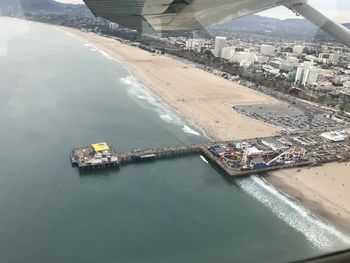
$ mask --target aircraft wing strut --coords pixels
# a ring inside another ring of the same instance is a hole
[[[301,15],[326,32],[333,36],[342,43],[349,47],[350,47],[350,30],[343,26],[333,21],[327,17],[317,10],[306,3],[298,3],[287,7]]]

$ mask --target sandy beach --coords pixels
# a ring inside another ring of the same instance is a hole
[[[112,39],[91,33],[84,33],[75,29],[60,27],[62,29],[82,38],[113,57],[128,67],[131,73],[157,96],[184,117],[190,120],[199,127],[210,137],[216,140],[227,140],[269,136],[280,132],[282,128],[261,122],[241,115],[232,110],[231,106],[242,104],[252,104],[275,103],[275,99],[196,68],[175,59],[162,55],[155,55]],[[327,220],[344,231],[350,234],[350,180],[350,163],[331,163],[320,167],[282,170],[266,175],[267,181],[291,196],[295,197],[306,207]]]
[[[274,172],[266,176],[265,179],[283,192],[298,199],[303,205],[324,218],[331,223],[347,233],[350,234],[350,193],[349,189],[350,185],[350,163],[329,163],[322,166],[309,168],[281,170]]]
[[[125,65],[134,76],[157,96],[184,117],[192,121],[204,131],[206,135],[215,140],[225,140],[249,138],[274,135],[283,129],[257,120],[246,117],[235,112],[232,108],[233,105],[246,104],[252,104],[275,103],[275,99],[255,91],[201,70],[169,57],[162,55],[155,55],[135,47],[120,42],[116,40],[91,33],[84,33],[77,29],[65,28],[60,28],[82,38],[113,57]]]

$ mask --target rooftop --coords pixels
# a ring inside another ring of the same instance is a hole
[[[99,152],[106,151],[110,150],[110,147],[106,144],[108,143],[103,142],[101,143],[92,144],[91,146],[95,152]]]

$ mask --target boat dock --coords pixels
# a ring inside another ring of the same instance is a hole
[[[280,136],[253,139],[190,145],[167,147],[141,150],[139,149],[127,152],[118,152],[114,150],[105,143],[92,144],[91,146],[73,150],[71,154],[71,161],[73,165],[77,165],[81,169],[98,169],[112,167],[118,167],[132,163],[151,161],[155,161],[160,159],[182,157],[190,155],[202,155],[209,163],[229,176],[234,177],[238,177],[253,174],[259,174],[281,169],[306,166],[314,166],[333,161],[345,161],[350,160],[350,141],[348,137],[344,136],[339,140],[326,139],[319,135],[315,134],[304,134],[299,136],[293,135]]]

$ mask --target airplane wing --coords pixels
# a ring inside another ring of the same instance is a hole
[[[344,44],[350,47],[350,31],[341,25],[334,22],[307,4],[307,0],[83,0],[95,16],[102,17],[128,28],[143,32],[151,30],[162,32],[171,31],[186,31],[204,28],[211,25],[258,12],[282,5],[303,16],[327,32],[335,37]]]

